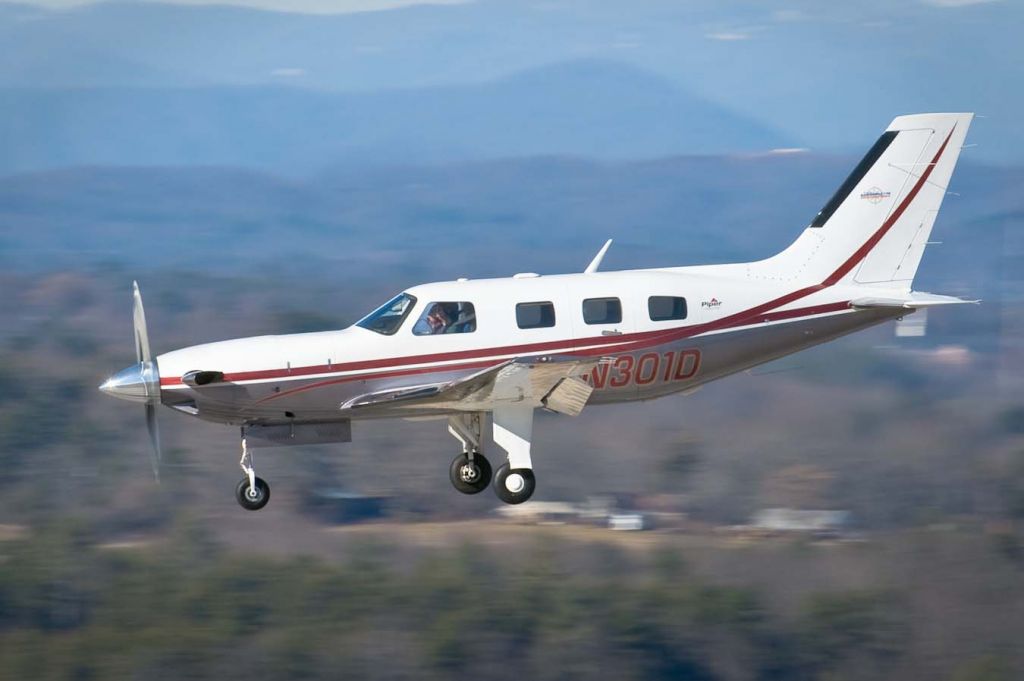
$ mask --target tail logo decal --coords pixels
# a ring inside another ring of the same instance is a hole
[[[891,192],[882,190],[878,187],[873,187],[861,193],[860,196],[861,200],[866,200],[873,204],[877,204],[886,199],[890,198]]]

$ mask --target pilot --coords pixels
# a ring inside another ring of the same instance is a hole
[[[452,321],[443,304],[439,303],[435,303],[430,310],[426,318],[427,327],[430,334],[434,335],[446,333]]]

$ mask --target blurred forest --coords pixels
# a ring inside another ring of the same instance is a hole
[[[849,158],[797,157],[676,158],[646,163],[598,163],[553,158],[416,168],[339,169],[302,182],[225,169],[84,170],[0,177],[0,492],[0,678],[332,678],[745,679],[1008,681],[1024,675],[1024,411],[1021,198],[1014,186],[1022,171],[966,165],[957,179],[963,200],[947,202],[917,283],[924,290],[985,298],[984,305],[932,312],[925,338],[895,338],[891,323],[719,382],[689,396],[585,411],[578,419],[543,415],[537,426],[538,500],[582,503],[599,494],[675,509],[686,518],[679,527],[627,534],[587,525],[517,525],[497,518],[494,495],[461,496],[449,485],[446,468],[457,447],[439,422],[356,423],[351,445],[259,451],[257,465],[275,492],[269,507],[253,515],[236,506],[238,432],[169,412],[161,414],[165,456],[161,487],[152,481],[142,409],[100,396],[95,386],[132,360],[129,285],[140,279],[155,352],[228,337],[342,328],[403,287],[423,280],[580,270],[605,237],[620,237],[606,261],[611,268],[759,257],[785,246],[849,166]],[[778,508],[845,510],[852,525],[842,537],[758,536],[733,531],[761,509]],[[311,498],[334,489],[386,500],[384,517],[364,524],[334,524],[311,512]],[[451,258],[426,261],[419,253],[427,242],[442,246]]]

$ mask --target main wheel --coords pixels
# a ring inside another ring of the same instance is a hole
[[[519,504],[528,500],[534,492],[536,484],[534,474],[531,469],[511,469],[507,462],[497,469],[494,476],[493,485],[496,495],[504,502],[510,504]]]
[[[455,457],[450,467],[450,478],[455,489],[464,494],[476,494],[484,490],[490,483],[492,475],[492,468],[488,460],[481,454],[475,453],[471,462],[466,452]]]
[[[270,496],[270,489],[268,484],[262,479],[258,477],[255,478],[255,486],[251,488],[248,476],[245,476],[239,483],[236,488],[236,498],[238,502],[244,509],[252,511],[260,510],[268,503]]]

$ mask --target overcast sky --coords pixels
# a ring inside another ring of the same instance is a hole
[[[269,10],[312,13],[347,13],[391,9],[413,5],[430,4],[434,5],[453,4],[461,4],[472,0],[155,0],[177,4],[210,4],[243,6]],[[95,4],[96,0],[19,0],[23,3],[51,8],[65,8],[88,4]],[[148,0],[135,0],[140,3]]]
[[[138,2],[164,2],[170,4],[188,4],[203,5],[208,4],[241,6],[280,11],[319,13],[347,13],[391,9],[415,5],[439,5],[462,4],[475,0],[134,0]],[[918,4],[952,8],[1005,1],[1003,0],[897,0],[891,4],[891,0],[880,3],[875,0],[869,0],[861,3],[853,2],[853,6],[861,5]],[[97,3],[105,0],[17,0],[19,3],[54,8],[64,8]],[[809,3],[797,1],[788,3],[780,1],[779,5],[815,5],[816,1]]]

